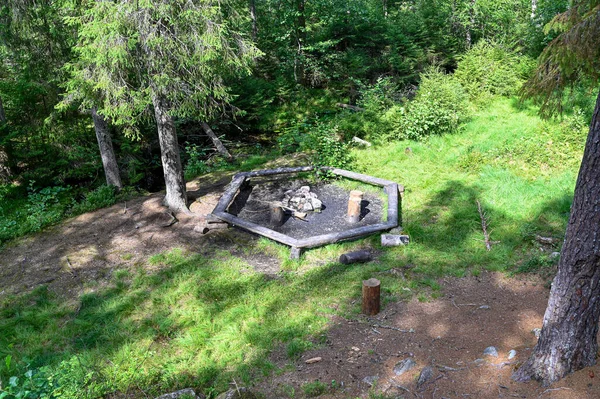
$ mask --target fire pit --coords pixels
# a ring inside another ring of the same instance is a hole
[[[320,168],[334,174],[383,188],[388,200],[387,219],[382,222],[384,203],[377,194],[352,191],[349,201],[349,193],[335,185],[318,183],[310,185],[302,181],[280,177],[301,172],[312,171],[313,167],[283,168],[240,173],[235,175],[214,210],[213,215],[231,224],[290,246],[291,250],[291,258],[299,258],[302,248],[308,248],[360,237],[380,231],[388,230],[398,226],[398,195],[404,188],[394,182],[340,169],[325,167]],[[264,181],[277,177],[281,179]]]

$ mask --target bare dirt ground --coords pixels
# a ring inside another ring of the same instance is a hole
[[[391,398],[547,398],[600,398],[599,367],[593,367],[582,370],[549,387],[542,387],[537,381],[524,384],[512,382],[511,374],[529,355],[537,340],[532,330],[540,327],[549,292],[538,279],[529,277],[509,278],[499,273],[484,273],[478,277],[442,279],[443,296],[429,302],[410,301],[390,304],[376,317],[353,320],[333,319],[326,344],[321,348],[306,352],[288,371],[261,384],[261,390],[268,393],[266,398],[280,398],[292,391],[303,393],[307,383],[322,382],[327,388],[323,398],[346,398],[365,397],[381,394]],[[412,369],[399,376],[394,371],[395,365],[410,358],[416,363]],[[431,377],[422,384],[418,384],[420,374],[425,367],[431,367]],[[274,354],[273,359],[280,367],[286,367],[285,354]],[[484,350],[493,345],[498,353],[498,357],[484,355]],[[306,360],[321,357],[321,361],[307,365]],[[516,350],[516,356],[509,360],[508,355],[510,350]]]
[[[547,301],[548,290],[535,277],[508,278],[500,273],[483,273],[480,277],[448,278],[441,281],[443,296],[428,302],[411,301],[388,304],[377,317],[351,320],[333,317],[325,345],[306,353],[297,362],[290,362],[283,350],[273,348],[272,361],[282,369],[258,385],[256,389],[268,398],[303,397],[307,384],[319,381],[327,388],[321,397],[340,398],[366,397],[381,392],[387,397],[422,398],[600,398],[600,368],[594,367],[582,370],[549,387],[541,387],[538,383],[516,384],[509,378],[512,372],[528,355],[537,341],[531,330],[540,326]],[[173,219],[161,204],[162,195],[154,194],[71,219],[47,231],[15,242],[0,253],[0,297],[27,292],[42,284],[67,300],[74,299],[82,292],[108,283],[114,270],[147,266],[147,257],[175,247],[195,252],[209,253],[224,249],[235,253],[257,237],[235,229],[201,235],[193,230],[202,218],[178,215],[179,222],[171,225]],[[197,213],[210,213],[231,176],[224,175],[212,183],[194,182],[188,185],[191,196],[199,199]],[[259,272],[275,274],[279,271],[279,260],[265,255],[244,258]],[[398,377],[393,369],[399,362],[411,358],[416,366]],[[419,375],[425,367],[431,367],[432,376],[426,381],[418,385]],[[482,352],[491,345],[497,349],[498,357],[487,356]],[[514,359],[507,359],[510,349],[518,352]],[[317,357],[323,360],[307,365],[306,360]]]

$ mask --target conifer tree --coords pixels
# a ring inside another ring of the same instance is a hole
[[[134,136],[136,124],[142,117],[153,115],[157,125],[166,190],[165,205],[176,211],[187,211],[185,185],[174,121],[174,117],[193,117],[203,120],[210,119],[230,98],[224,78],[237,73],[248,73],[253,60],[259,53],[252,43],[241,31],[247,12],[245,3],[228,0],[131,0],[117,1],[100,0],[86,2],[87,8],[80,17],[74,17],[69,21],[78,27],[79,37],[76,49],[78,60],[69,66],[72,76],[69,86],[71,93],[82,93],[82,87],[87,91],[84,98],[102,98],[97,112],[115,123],[126,126],[126,132]]]

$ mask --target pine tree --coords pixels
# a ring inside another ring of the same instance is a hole
[[[165,204],[175,211],[187,211],[185,185],[174,121],[175,117],[194,117],[204,121],[213,117],[230,98],[224,78],[239,73],[248,73],[253,60],[259,53],[248,38],[240,33],[245,20],[246,4],[228,0],[215,1],[205,0],[141,0],[110,1],[88,1],[82,16],[72,18],[70,22],[79,27],[79,38],[76,50],[79,59],[70,65],[72,76],[70,86],[71,92],[79,92],[83,86],[93,98],[102,98],[97,111],[115,124],[126,126],[126,132],[135,136],[135,127],[142,117],[154,116],[157,124],[166,189]]]

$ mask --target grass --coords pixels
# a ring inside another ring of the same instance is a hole
[[[545,255],[533,239],[536,234],[559,238],[563,236],[584,141],[584,132],[570,129],[568,122],[543,122],[527,109],[517,109],[511,100],[501,98],[476,114],[460,133],[451,136],[433,137],[424,142],[397,142],[356,151],[357,170],[404,184],[407,188],[403,203],[403,225],[412,242],[406,247],[380,248],[377,235],[356,241],[330,245],[305,252],[300,260],[288,260],[288,248],[262,238],[251,243],[239,257],[224,251],[208,257],[174,249],[146,260],[158,272],[148,273],[143,264],[135,271],[115,271],[109,288],[91,288],[73,303],[55,297],[44,286],[20,297],[5,297],[0,304],[0,359],[11,358],[10,365],[0,367],[0,378],[4,387],[10,376],[23,374],[27,369],[41,370],[60,386],[63,397],[90,398],[104,396],[153,396],[189,385],[211,396],[226,389],[232,380],[244,385],[264,378],[277,368],[268,359],[272,350],[282,350],[292,364],[305,350],[324,344],[331,314],[355,319],[359,314],[360,281],[374,276],[382,281],[382,304],[414,297],[425,302],[440,295],[439,276],[477,275],[484,270],[532,272],[553,267],[557,259]],[[256,272],[243,258],[253,254],[267,254],[280,260],[282,271],[275,280]],[[334,261],[344,252],[371,245],[380,253],[376,261],[361,265],[342,265]],[[486,213],[492,240],[497,242],[489,253],[484,248],[476,200],[480,201]],[[331,388],[318,382],[306,384],[299,392],[288,386],[285,396],[318,396]],[[409,264],[414,265],[400,278],[391,270]]]

